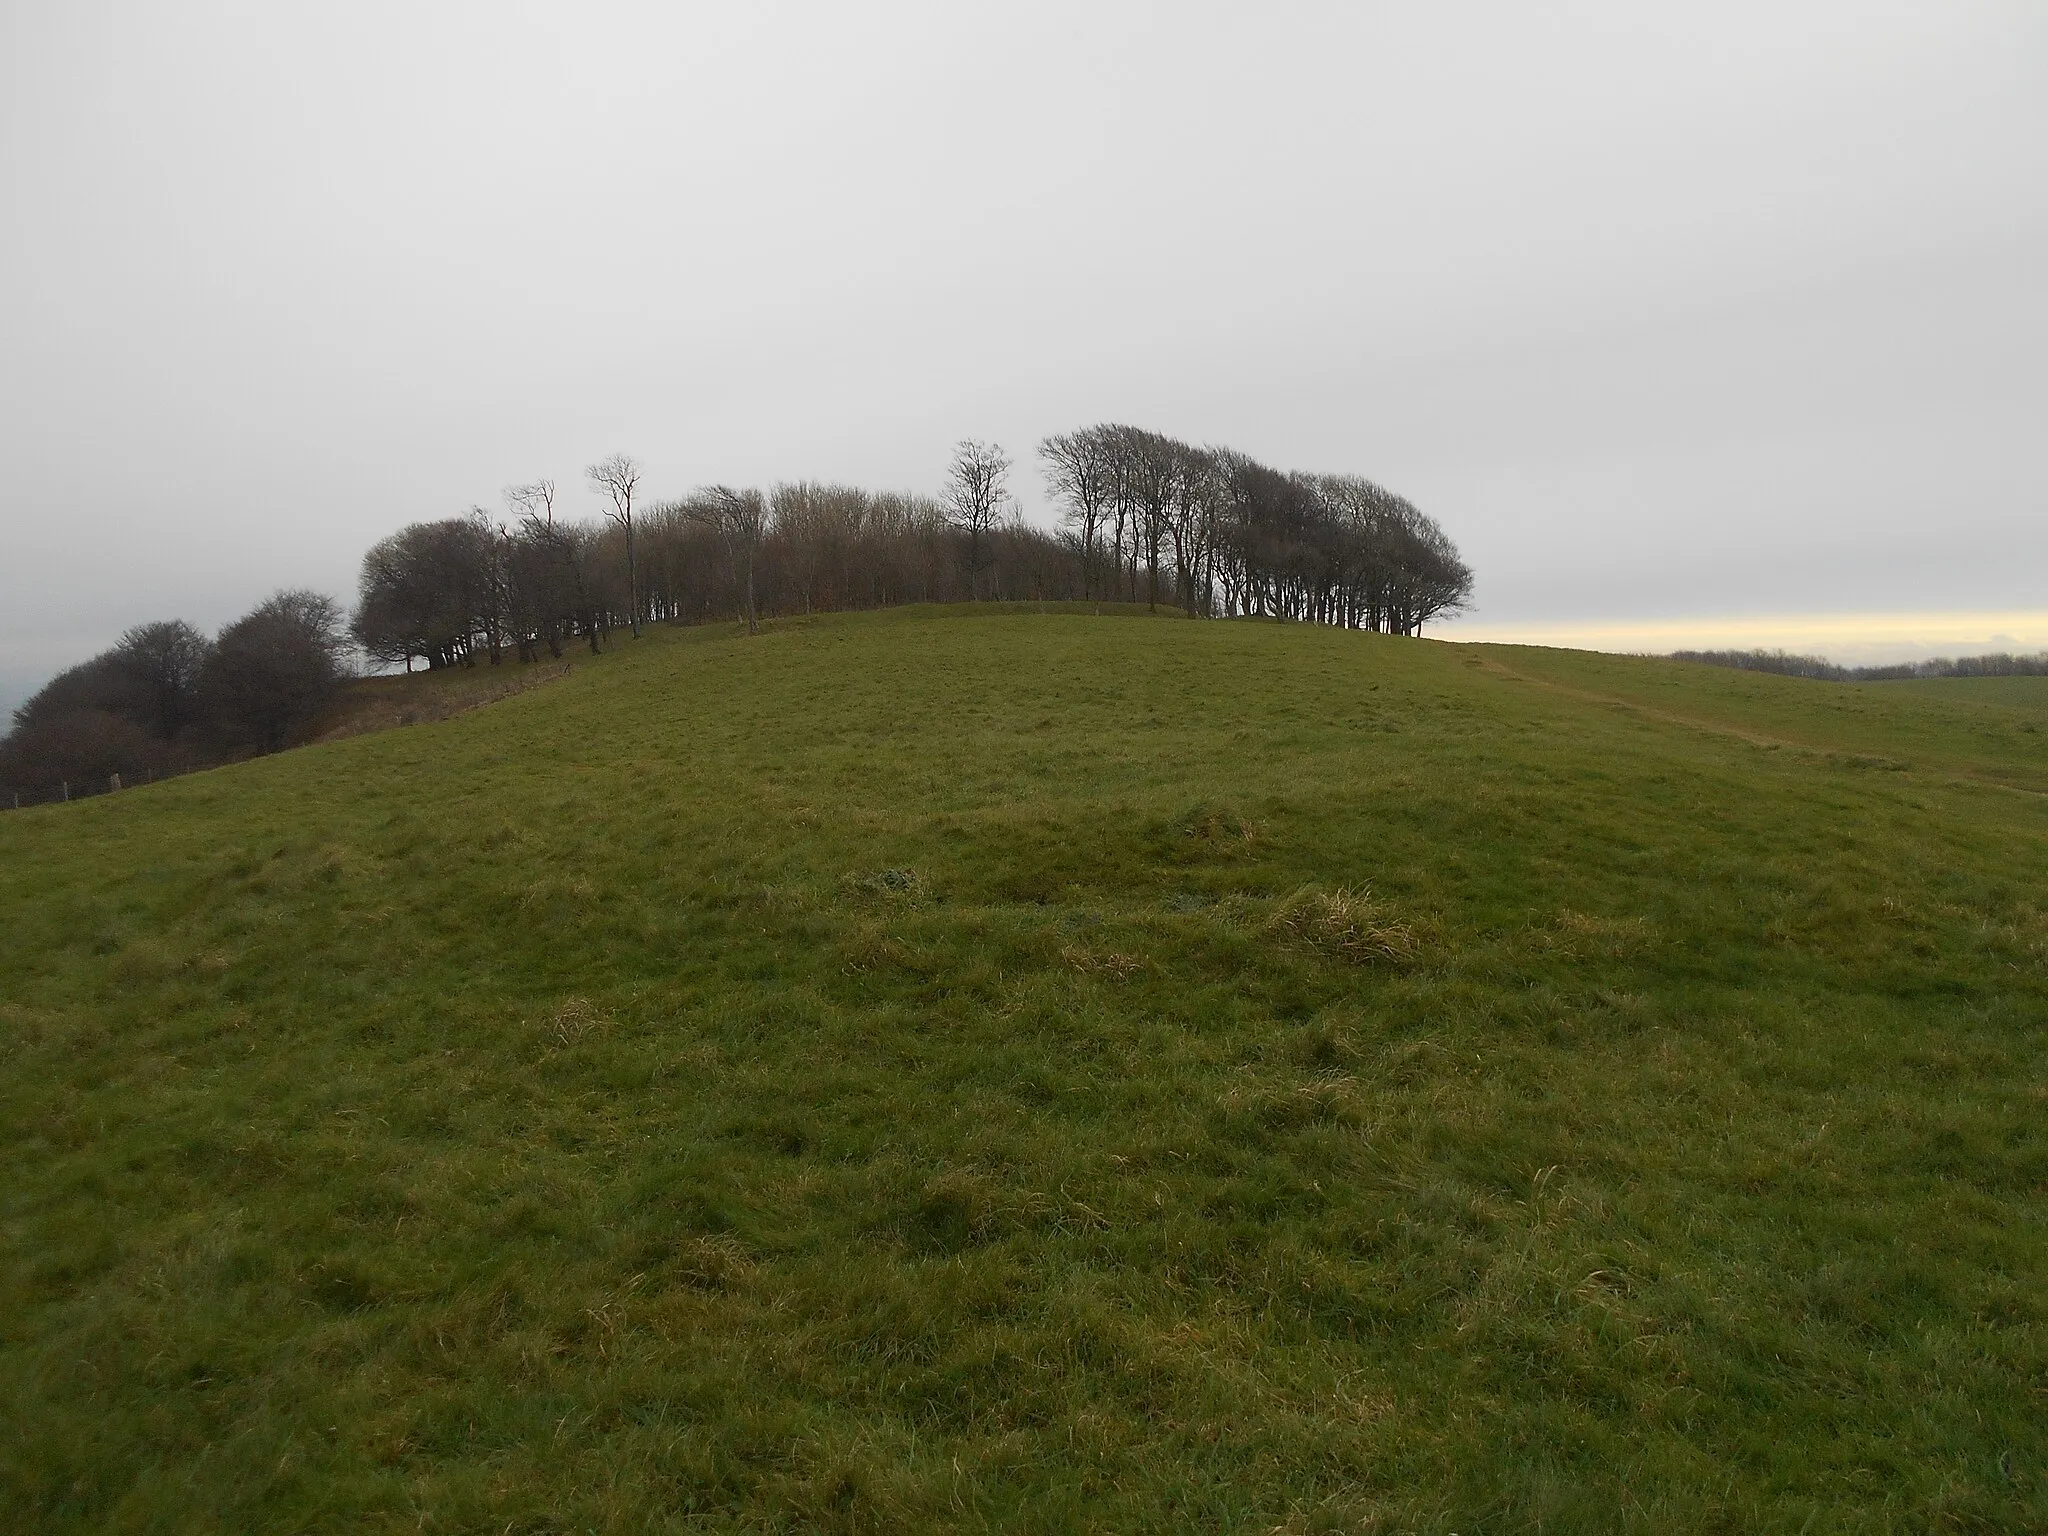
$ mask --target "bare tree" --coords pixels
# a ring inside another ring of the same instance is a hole
[[[306,590],[282,591],[222,630],[201,672],[199,690],[212,728],[230,745],[263,753],[278,751],[306,735],[350,674],[341,610],[329,597]]]
[[[634,498],[641,475],[641,466],[630,456],[621,453],[612,455],[589,467],[586,474],[593,487],[606,496],[610,504],[604,511],[605,517],[623,530],[627,560],[629,595],[629,623],[635,639],[641,636],[640,604],[635,546]]]
[[[554,504],[556,485],[553,480],[544,477],[528,484],[506,487],[503,494],[507,507],[517,519],[534,519],[551,531],[554,526]]]
[[[1156,610],[1159,600],[1161,558],[1170,523],[1175,487],[1185,446],[1159,434],[1134,428],[1121,428],[1127,483],[1135,515],[1133,557],[1142,554],[1147,573],[1147,610]]]
[[[1066,519],[1078,532],[1083,561],[1083,588],[1086,598],[1098,596],[1096,575],[1097,545],[1116,490],[1115,444],[1100,427],[1046,437],[1038,448],[1048,488],[1065,506]]]
[[[1007,482],[1012,463],[999,445],[964,439],[957,446],[949,471],[944,500],[950,522],[969,535],[969,596],[980,598],[976,584],[982,561],[984,539],[995,529],[1008,499]]]
[[[778,483],[770,498],[771,536],[780,546],[780,555],[794,596],[806,611],[863,606],[863,577],[873,586],[873,570],[861,570],[862,558],[878,541],[871,520],[873,496],[858,487],[812,482]]]
[[[768,521],[768,504],[759,490],[738,490],[721,485],[700,490],[682,505],[684,515],[715,532],[723,544],[732,567],[736,589],[743,600],[742,615],[750,636],[758,633],[759,626],[754,573]]]
[[[1213,543],[1221,492],[1219,463],[1212,453],[1175,442],[1172,487],[1167,529],[1173,552],[1175,591],[1184,610],[1191,616],[1209,616],[1213,611]]]
[[[565,605],[551,600],[559,583],[547,579],[554,574],[554,480],[544,477],[530,483],[505,487],[502,496],[515,525],[502,531],[506,550],[508,608],[522,661],[537,660],[536,643],[546,641],[552,657],[561,657],[561,610]]]
[[[205,637],[185,621],[163,621],[130,628],[121,638],[112,653],[120,670],[135,682],[147,704],[147,713],[136,722],[166,741],[177,736],[193,717],[199,676],[211,648]]]
[[[592,654],[600,653],[602,636],[584,575],[590,541],[585,532],[572,524],[555,524],[556,481],[544,477],[528,484],[506,487],[503,493],[507,506],[518,518],[508,555],[514,609],[519,616],[522,646],[529,646],[527,636],[546,644],[552,657],[562,656],[564,639],[580,625]]]

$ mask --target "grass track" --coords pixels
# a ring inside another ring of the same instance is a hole
[[[482,711],[0,821],[0,1422],[0,1525],[41,1530],[1217,1529],[1222,1530],[2007,1530],[2048,1527],[2048,1049],[2048,679],[1839,686],[1580,653],[1444,645],[1289,626],[917,610],[783,625],[760,637],[667,630]]]

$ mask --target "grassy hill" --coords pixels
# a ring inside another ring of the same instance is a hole
[[[662,631],[489,708],[82,803],[0,816],[0,1525],[16,1530],[676,1531],[702,1529],[2021,1530],[2048,1520],[2048,679],[1835,686],[1642,660],[1424,642],[1288,626],[915,609],[732,633]]]

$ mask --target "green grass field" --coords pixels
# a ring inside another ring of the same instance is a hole
[[[0,816],[0,1425],[0,1526],[11,1531],[615,1532],[713,1530],[2019,1531],[2048,1521],[2048,679],[1831,685],[1625,658],[1431,643],[1294,626],[911,609],[782,625],[751,641],[725,630],[661,631],[488,708],[77,804]]]

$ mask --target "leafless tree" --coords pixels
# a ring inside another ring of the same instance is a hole
[[[873,605],[873,570],[863,571],[855,567],[872,564],[860,558],[881,541],[871,518],[874,497],[858,487],[810,482],[778,483],[770,497],[772,536],[779,541],[789,580],[804,611]]]
[[[1173,470],[1167,520],[1174,561],[1174,588],[1184,610],[1192,617],[1213,613],[1213,556],[1215,527],[1221,498],[1220,465],[1213,453],[1175,442],[1172,449]]]
[[[1117,489],[1116,445],[1108,429],[1092,428],[1045,437],[1038,449],[1048,487],[1055,498],[1064,504],[1065,517],[1078,535],[1083,558],[1084,597],[1098,596],[1097,565],[1099,540]]]
[[[537,645],[544,642],[555,659],[562,655],[563,618],[574,606],[554,599],[561,584],[556,578],[560,563],[554,545],[554,480],[544,477],[533,482],[505,487],[501,495],[513,520],[512,528],[500,528],[504,540],[508,615],[522,662],[537,660]]]
[[[199,677],[211,649],[210,642],[187,622],[174,620],[134,626],[120,638],[112,653],[118,669],[137,686],[147,711],[137,721],[159,739],[174,739],[193,718]]]
[[[350,670],[340,607],[323,594],[300,589],[280,592],[220,632],[200,678],[200,691],[210,726],[230,746],[260,752],[275,752],[300,740],[338,693]]]
[[[572,526],[557,527],[555,515],[556,482],[546,476],[529,483],[505,487],[503,497],[516,522],[506,541],[511,610],[523,660],[535,659],[537,646],[544,643],[554,659],[562,656],[565,637],[581,626],[593,655],[600,651],[601,629],[590,606],[584,569],[589,541]]]
[[[531,518],[541,523],[545,529],[552,530],[554,526],[554,505],[556,485],[552,479],[543,477],[531,483],[506,487],[503,494],[507,507],[518,521]]]
[[[641,476],[641,467],[636,459],[619,452],[590,466],[586,472],[590,483],[608,499],[609,506],[603,509],[605,517],[623,531],[628,575],[630,630],[636,640],[641,634],[639,587],[635,542],[634,499]]]
[[[738,595],[742,598],[741,614],[750,635],[759,633],[759,625],[755,578],[757,561],[768,524],[768,503],[758,490],[737,490],[720,484],[700,490],[681,506],[686,516],[715,532],[726,550]]]
[[[969,596],[980,597],[977,584],[982,563],[984,542],[999,522],[1008,501],[1007,482],[1012,462],[999,445],[969,439],[958,442],[948,474],[944,500],[950,521],[969,536]]]
[[[1141,555],[1147,571],[1147,609],[1156,610],[1161,594],[1161,557],[1169,532],[1175,490],[1186,445],[1156,433],[1132,428],[1120,428],[1125,475],[1134,513],[1134,557]]]

